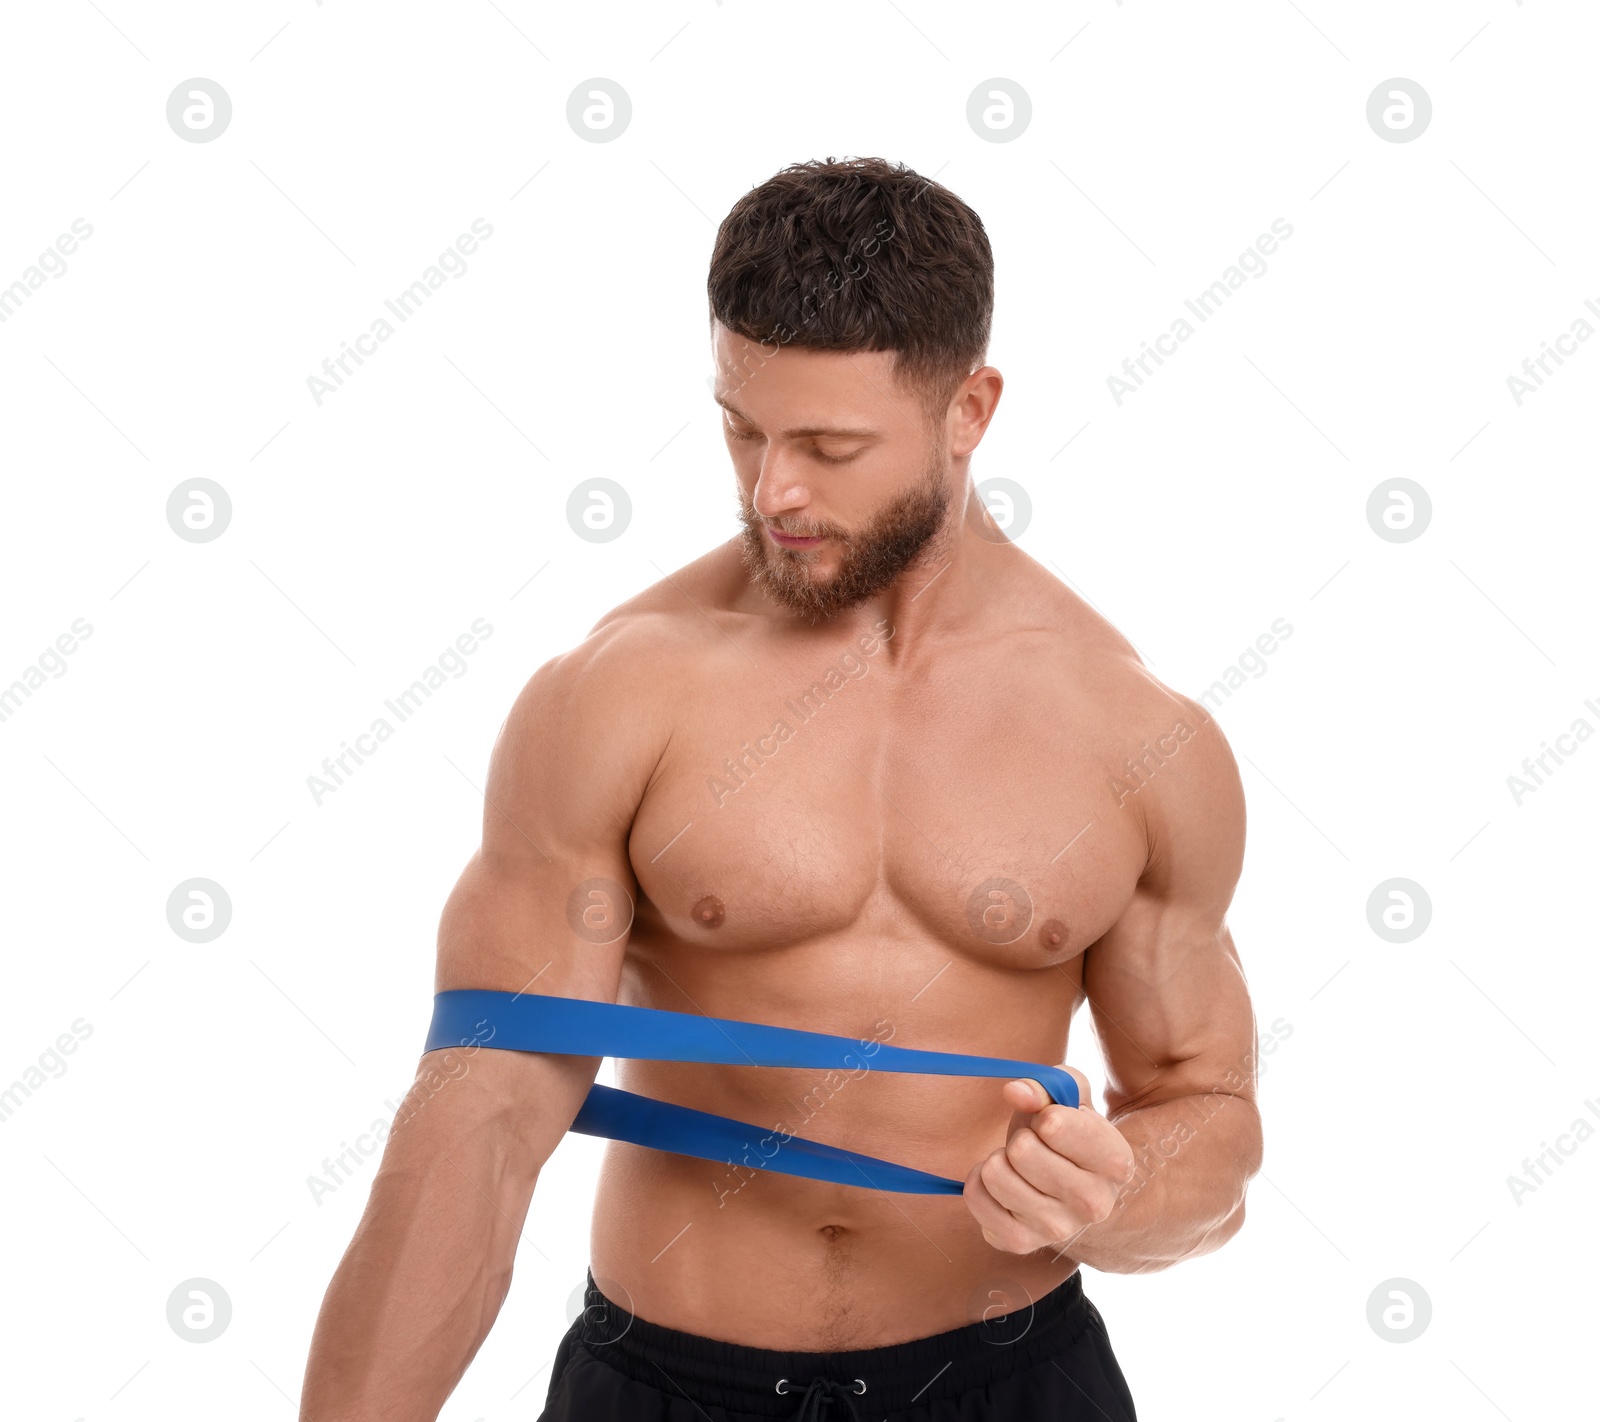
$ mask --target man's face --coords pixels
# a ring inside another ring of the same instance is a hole
[[[754,342],[715,326],[716,399],[723,408],[723,430],[738,481],[744,562],[753,580],[780,604],[815,624],[886,590],[925,551],[936,556],[952,496],[950,455],[941,427],[930,430],[921,402],[894,382],[894,352],[836,353]]]

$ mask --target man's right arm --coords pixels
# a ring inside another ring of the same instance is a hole
[[[486,1336],[509,1287],[514,1254],[538,1173],[572,1123],[595,1079],[601,1059],[455,1046],[426,1053],[395,1120],[360,1223],[324,1297],[310,1348],[300,1413],[305,1422],[432,1422]],[[494,745],[486,788],[482,841],[445,905],[439,928],[435,991],[469,987],[615,1002],[636,887],[625,848],[633,817],[667,738],[666,716],[642,691],[637,630],[611,621],[578,648],[538,669],[519,696]]]

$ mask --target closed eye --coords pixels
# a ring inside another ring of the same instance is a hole
[[[814,447],[811,454],[820,462],[832,465],[841,464],[855,459],[863,451],[857,450],[843,456],[831,456]],[[758,432],[753,431],[745,432],[735,429],[725,421],[724,425],[725,433],[734,440],[747,441],[761,438]]]

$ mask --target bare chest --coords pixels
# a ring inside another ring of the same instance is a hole
[[[956,660],[907,678],[880,653],[803,662],[771,660],[737,682],[708,682],[680,721],[635,819],[629,851],[641,893],[635,940],[729,950],[768,950],[839,937],[932,945],[980,962],[1021,970],[1068,963],[1104,933],[1126,906],[1144,862],[1145,836],[1133,809],[1120,809],[1107,790],[1115,737],[1096,722],[1095,697],[1047,669],[999,656]]]

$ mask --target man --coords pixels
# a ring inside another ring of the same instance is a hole
[[[436,986],[602,1000],[1042,1064],[1061,1062],[1075,1008],[1087,1000],[1107,1066],[1106,1112],[1060,1106],[1036,1082],[620,1061],[618,1084],[634,1092],[965,1180],[961,1197],[850,1188],[613,1142],[595,1201],[586,1308],[555,1355],[544,1419],[761,1417],[1134,1419],[1128,1388],[1077,1268],[1145,1272],[1218,1248],[1241,1227],[1245,1186],[1261,1161],[1252,1006],[1224,917],[1242,864],[1244,813],[1237,769],[1220,731],[1198,704],[1163,687],[1115,629],[1005,537],[976,499],[968,465],[1000,402],[1002,375],[986,363],[993,262],[980,219],[948,190],[881,160],[826,161],[790,167],[741,198],[720,228],[708,278],[718,401],[738,486],[743,533],[607,614],[581,646],[539,667],[513,706],[491,756],[482,841],[442,913]],[[434,1418],[496,1318],[536,1179],[595,1082],[599,1059],[467,1048],[427,1053],[316,1326],[302,1405],[311,1422]]]

